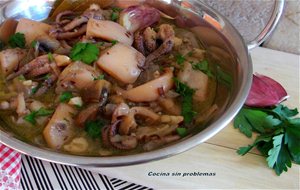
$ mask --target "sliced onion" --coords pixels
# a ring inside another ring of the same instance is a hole
[[[156,9],[152,7],[149,7],[141,5],[139,6],[131,6],[123,10],[120,14],[120,16],[119,23],[123,26],[129,31],[134,33],[136,31],[147,27],[152,25],[160,20],[160,12]]]
[[[245,105],[252,107],[266,107],[273,106],[280,103],[288,97],[287,93],[281,84],[280,84],[274,80],[266,76],[257,74],[253,75],[253,79],[252,84],[250,91],[250,92],[245,103]]]

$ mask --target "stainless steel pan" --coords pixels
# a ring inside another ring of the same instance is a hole
[[[251,85],[252,77],[252,67],[251,58],[248,51],[262,43],[270,34],[278,22],[283,10],[284,4],[284,0],[280,0],[276,1],[274,11],[269,22],[262,32],[252,41],[247,46],[244,42],[241,36],[233,26],[220,14],[206,5],[199,1],[193,0],[144,0],[126,1],[122,3],[145,3],[155,7],[175,19],[178,19],[179,24],[184,25],[196,34],[199,39],[204,42],[209,53],[219,61],[218,64],[232,76],[232,85],[230,90],[218,88],[216,102],[221,109],[217,115],[212,119],[204,130],[194,133],[177,142],[157,150],[132,155],[105,157],[96,157],[78,156],[60,153],[49,149],[40,147],[21,141],[19,137],[10,131],[6,124],[0,121],[0,142],[25,154],[41,159],[58,163],[82,166],[105,167],[128,165],[137,164],[160,159],[180,153],[200,144],[213,136],[229,124],[244,103],[248,94]],[[53,0],[11,0],[5,3],[0,4],[0,23],[6,19],[12,17],[17,19],[24,17],[36,20],[41,20],[46,19],[53,5]],[[217,27],[206,21],[207,16],[211,17],[218,23]]]

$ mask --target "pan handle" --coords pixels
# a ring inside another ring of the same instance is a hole
[[[273,12],[270,19],[265,27],[259,35],[254,39],[247,44],[248,50],[252,50],[253,48],[257,47],[267,39],[276,27],[283,13],[284,8],[285,4],[285,0],[275,0],[275,3]]]

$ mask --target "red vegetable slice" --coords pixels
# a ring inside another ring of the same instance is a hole
[[[280,84],[274,80],[266,76],[257,74],[253,75],[253,79],[252,84],[250,91],[250,92],[245,103],[245,105],[252,107],[266,107],[273,106],[280,103],[288,97],[287,93],[281,84]]]

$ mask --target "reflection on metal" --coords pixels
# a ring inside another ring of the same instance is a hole
[[[250,50],[256,47],[257,47],[265,41],[270,35],[276,27],[283,13],[285,2],[285,0],[275,0],[275,4],[273,12],[270,19],[265,27],[259,35],[246,46],[248,46],[248,50]]]
[[[16,18],[14,19],[26,18],[39,21],[43,20],[47,18],[52,8],[52,3],[53,5],[54,0],[47,0],[49,1],[41,0],[12,0],[4,3],[0,9],[0,24],[4,19],[9,18]]]
[[[221,24],[215,19],[209,15],[205,13],[203,16],[203,19],[209,23],[216,28],[216,29],[221,30],[222,28]]]

